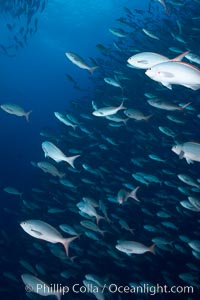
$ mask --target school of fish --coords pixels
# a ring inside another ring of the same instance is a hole
[[[89,293],[91,298],[100,300],[113,299],[133,299],[131,295],[110,292],[108,287],[113,284],[134,287],[147,285],[192,286],[195,291],[185,296],[187,300],[198,299],[200,290],[199,278],[200,256],[200,224],[199,220],[200,208],[200,145],[199,124],[200,54],[196,39],[200,34],[199,17],[192,5],[199,9],[200,2],[196,0],[191,4],[188,0],[186,13],[182,0],[150,1],[148,11],[132,10],[124,6],[124,15],[116,21],[116,27],[112,26],[107,30],[113,39],[112,45],[96,44],[99,56],[95,58],[82,57],[81,49],[71,53],[70,44],[63,56],[63,64],[74,65],[74,71],[81,76],[88,76],[95,89],[86,92],[88,101],[74,100],[66,111],[52,111],[57,129],[41,129],[42,143],[37,145],[44,153],[34,162],[30,153],[30,164],[39,180],[29,193],[9,182],[2,192],[9,198],[19,202],[19,210],[15,211],[5,207],[3,213],[10,218],[16,218],[17,238],[2,228],[0,242],[7,249],[12,246],[14,254],[10,259],[2,249],[1,263],[2,267],[1,282],[9,282],[9,287],[15,290],[16,297],[25,293],[27,298],[40,300],[39,296],[52,296],[58,299],[65,298],[62,288],[56,291],[49,288],[52,282],[72,286],[77,283],[86,287],[95,286]],[[27,43],[27,38],[39,31],[37,18],[32,14],[45,11],[46,0],[40,2],[32,0],[32,9],[29,18],[28,29],[23,37],[25,29],[21,28],[21,39],[16,35],[11,48],[0,45],[0,51],[5,55],[12,56]],[[3,102],[0,106],[3,113],[25,118],[24,126],[31,126],[31,116],[35,113],[33,106],[29,111],[14,102]],[[71,74],[65,73],[67,84],[71,85],[85,98],[83,89]],[[71,299],[86,299],[88,294],[70,292]],[[16,23],[6,24],[9,31],[14,33]],[[137,294],[135,299],[143,299],[147,296]],[[31,288],[31,292],[22,288],[22,284]],[[188,30],[187,25],[192,19],[192,28]],[[13,293],[0,288],[0,293]],[[164,299],[163,295],[158,295],[158,299]],[[44,286],[38,291],[38,285]],[[20,260],[14,262],[18,255]]]

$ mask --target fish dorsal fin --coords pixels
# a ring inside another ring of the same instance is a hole
[[[187,62],[177,61],[173,60],[170,62],[173,62],[177,64],[183,65],[191,68],[199,72],[200,72],[200,69],[198,67],[191,64]]]
[[[190,143],[200,146],[200,143],[194,142],[190,142]]]
[[[191,51],[189,50],[187,51],[186,51],[181,54],[180,54],[173,59],[169,60],[172,61],[182,61],[182,59]]]

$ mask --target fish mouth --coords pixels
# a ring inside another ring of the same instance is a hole
[[[18,224],[22,227],[26,224],[26,223],[27,222],[23,221]]]

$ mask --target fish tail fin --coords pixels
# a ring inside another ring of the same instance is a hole
[[[72,256],[74,257],[70,257],[70,260],[73,264],[74,262],[74,260],[78,257],[76,256]]]
[[[189,102],[180,107],[181,112],[183,110],[193,102]]]
[[[177,56],[173,59],[170,60],[172,61],[182,61],[182,59],[191,51],[189,50],[187,51],[186,51]]]
[[[104,230],[99,230],[99,233],[104,237],[106,232],[108,231]]]
[[[78,125],[74,125],[72,126],[74,130],[78,127]]]
[[[59,176],[60,179],[62,179],[67,175],[64,173],[60,173]]]
[[[79,235],[76,235],[78,236],[74,236],[69,238],[64,238],[61,243],[62,243],[65,249],[66,255],[69,256],[69,247],[70,243],[79,237]]]
[[[127,123],[129,119],[130,118],[127,118],[123,120],[124,125],[127,125]]]
[[[129,229],[130,233],[134,235],[135,231],[136,230],[131,228]]]
[[[149,251],[155,255],[156,255],[155,250],[155,248],[156,244],[153,244],[149,247]]]
[[[145,115],[144,120],[147,121],[154,115],[152,113],[151,115],[146,116]]]
[[[25,115],[26,121],[29,122],[29,117],[32,112],[32,110],[31,110],[25,113]]]
[[[138,199],[136,194],[139,188],[140,188],[138,185],[135,189],[128,194],[128,197],[127,200],[129,197],[139,202],[141,201]]]
[[[79,157],[81,155],[74,155],[76,156],[67,157],[65,161],[70,164],[71,167],[74,168],[75,168],[74,163],[75,159]]]
[[[105,221],[105,217],[98,215],[96,215],[96,223],[99,224],[99,221],[104,219]]]
[[[124,103],[125,99],[123,99],[121,104],[120,105],[120,109],[126,109],[128,108],[124,106]]]
[[[94,66],[88,69],[91,74],[93,75],[94,70],[100,67],[98,66]]]

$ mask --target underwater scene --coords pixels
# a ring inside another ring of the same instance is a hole
[[[6,300],[78,299],[116,300],[177,299],[200,300],[200,87],[200,0],[0,0],[0,170],[0,298]]]

